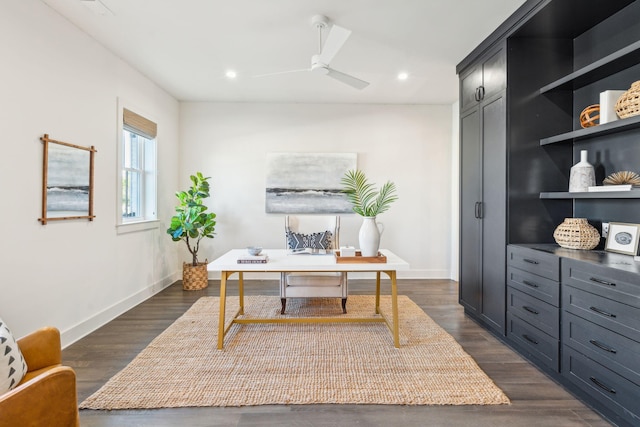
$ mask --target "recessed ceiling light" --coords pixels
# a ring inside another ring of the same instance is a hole
[[[235,79],[237,77],[237,73],[236,72],[232,70],[228,70],[227,72],[226,70],[225,76],[229,79]]]
[[[408,79],[408,73],[404,72],[400,72],[397,76],[398,80],[399,80],[403,81]]]

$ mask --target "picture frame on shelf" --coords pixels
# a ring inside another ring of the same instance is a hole
[[[612,222],[609,226],[609,233],[608,233],[605,245],[605,251],[614,252],[634,256],[638,255],[638,248],[640,233],[640,224],[622,223],[616,223]]]

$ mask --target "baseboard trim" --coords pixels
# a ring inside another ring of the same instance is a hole
[[[64,331],[61,331],[61,341],[63,349],[67,347],[111,321],[152,296],[158,293],[182,278],[180,273],[174,273],[154,283],[98,313],[87,319]]]

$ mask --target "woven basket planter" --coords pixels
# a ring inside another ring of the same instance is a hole
[[[203,263],[198,263],[198,265],[194,266],[190,263],[183,263],[183,290],[198,290],[205,289],[208,285],[208,272],[207,268],[208,260]]]
[[[640,114],[640,81],[635,81],[631,86],[629,90],[622,94],[616,103],[615,108],[617,115],[621,118],[626,118],[634,116]]]
[[[555,240],[561,247],[571,249],[592,250],[600,243],[600,234],[594,227],[589,224],[585,218],[565,218],[564,222],[555,229],[553,236]]]

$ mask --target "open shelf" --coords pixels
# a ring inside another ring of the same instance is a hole
[[[540,199],[640,199],[640,190],[635,189],[628,191],[595,192],[544,192],[540,193]]]
[[[541,139],[540,144],[541,146],[551,144],[574,141],[583,140],[615,133],[622,132],[636,128],[640,128],[640,116],[636,116],[630,118],[622,119],[588,128],[581,129]]]
[[[640,41],[637,41],[611,54],[549,84],[540,89],[540,93],[543,94],[557,90],[575,90],[590,84],[640,63]]]

